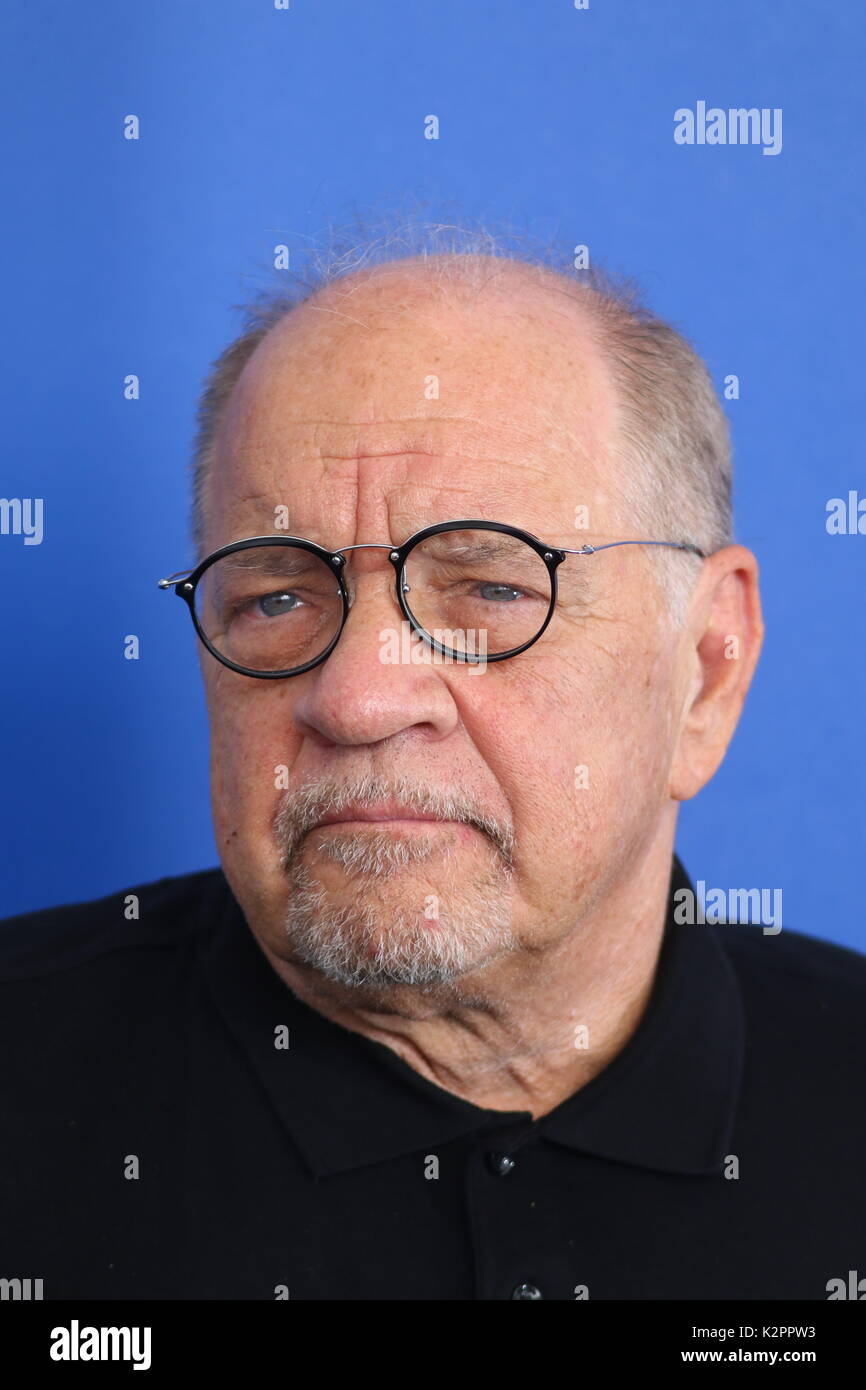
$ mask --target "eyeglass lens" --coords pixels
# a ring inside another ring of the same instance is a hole
[[[265,672],[289,670],[309,663],[326,650],[338,632],[343,618],[343,603],[335,570],[317,555],[292,545],[251,547],[222,557],[208,567],[196,587],[195,606],[198,623],[213,648],[231,661],[250,670]]]
[[[418,624],[447,649],[461,654],[485,651],[489,655],[504,653],[531,640],[544,624],[550,606],[551,582],[546,564],[535,551],[518,538],[488,530],[454,530],[431,535],[412,549],[405,566],[404,600]]]

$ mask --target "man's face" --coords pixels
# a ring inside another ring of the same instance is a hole
[[[647,550],[627,548],[569,559],[559,568],[559,604],[542,639],[518,657],[486,665],[382,661],[382,632],[400,630],[393,569],[384,550],[350,551],[345,574],[353,605],[336,649],[320,667],[287,680],[257,680],[230,671],[202,652],[212,730],[212,794],[218,847],[227,877],[257,937],[276,957],[347,985],[448,987],[471,994],[525,953],[564,939],[670,827],[668,780],[684,678]],[[223,428],[209,494],[207,550],[251,535],[299,535],[332,549],[367,542],[394,543],[431,523],[471,517],[508,522],[562,547],[638,535],[624,502],[625,482],[611,454],[616,440],[616,402],[600,351],[577,304],[556,291],[532,286],[518,270],[478,293],[437,290],[423,274],[392,268],[319,296],[285,319],[258,348],[235,388]],[[280,507],[288,509],[288,530],[274,528]]]

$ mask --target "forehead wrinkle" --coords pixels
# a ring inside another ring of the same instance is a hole
[[[449,520],[472,515],[548,532],[544,539],[569,534],[571,494],[578,478],[569,471],[555,472],[549,466],[530,459],[504,459],[501,455],[451,456],[415,451],[385,449],[376,454],[311,454],[302,460],[283,461],[268,457],[264,448],[256,448],[254,455],[258,486],[245,486],[244,458],[232,457],[222,479],[223,501],[230,506],[251,506],[261,513],[270,530],[275,506],[288,505],[290,514],[309,509],[311,524],[317,524],[322,514],[322,483],[331,484],[329,463],[339,468],[328,510],[338,509],[346,522],[349,511],[357,518],[359,507],[379,485],[378,458],[388,465],[395,457],[406,459],[406,468],[391,471],[384,481],[381,500],[395,519],[410,519],[405,535],[437,520]],[[437,476],[411,462],[428,458],[444,459]],[[537,522],[540,501],[549,522]],[[525,508],[514,489],[527,492]],[[264,479],[259,470],[263,464],[269,478]],[[260,485],[273,478],[270,488]],[[341,466],[357,462],[358,468]]]
[[[408,463],[413,459],[434,459],[442,462],[441,478],[434,480],[428,475],[391,481],[391,490],[398,486],[464,491],[456,486],[451,475],[467,463],[489,466],[501,473],[504,469],[517,480],[524,478],[542,480],[550,479],[550,466],[530,459],[505,458],[501,455],[467,455],[460,453],[447,454],[434,450],[398,448],[354,451],[348,454],[321,452],[304,460],[295,460],[296,474],[291,484],[308,491],[316,487],[319,481],[314,475],[316,464],[321,463],[326,471],[329,463],[357,463],[361,465],[374,465],[379,460],[405,459]],[[262,490],[233,492],[234,499],[240,502],[279,501],[277,493],[286,486],[279,476],[289,463],[268,455],[266,450],[256,450],[262,455],[261,462],[274,476],[274,493]],[[230,463],[230,471],[236,477],[243,478],[243,461],[236,458]],[[364,482],[359,469],[347,478],[360,488]],[[483,478],[480,483],[486,487]]]
[[[233,462],[245,454],[269,456],[275,446],[266,437],[273,432],[285,437],[308,428],[314,432],[312,444],[318,454],[339,458],[351,458],[404,452],[455,453],[489,462],[494,460],[476,450],[501,440],[503,444],[538,444],[538,431],[510,423],[506,425],[472,415],[448,415],[432,413],[361,420],[299,416],[279,420],[274,430],[269,411],[264,420],[264,441],[252,422],[255,412],[251,402],[242,425],[226,429],[223,439],[224,450]],[[346,452],[326,446],[329,431],[337,437],[343,432],[356,431],[357,435],[345,441]],[[460,439],[460,449],[448,450],[438,447],[451,427],[455,427]],[[379,432],[387,437],[380,448],[370,447],[359,436]],[[395,439],[405,439],[405,445],[390,448],[388,438],[389,433]],[[473,449],[473,435],[479,432],[487,438]],[[277,391],[266,394],[280,400]],[[551,451],[557,447],[554,440]]]

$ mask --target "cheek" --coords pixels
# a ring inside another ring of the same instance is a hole
[[[238,688],[239,677],[224,680],[219,673],[206,685],[210,726],[211,795],[215,830],[221,849],[230,849],[233,844],[268,834],[286,774],[290,772],[296,753],[297,738],[286,712],[285,697],[268,683],[262,682],[261,689]]]
[[[549,856],[551,843],[600,843],[624,830],[627,820],[646,818],[648,806],[657,809],[664,796],[671,751],[672,672],[666,647],[648,643],[641,634],[630,644],[625,632],[615,648],[606,633],[605,648],[588,640],[578,654],[549,656],[544,660],[489,667],[481,678],[471,710],[464,704],[464,716],[471,736],[502,785],[514,815],[518,838]]]
[[[580,745],[586,755],[579,760],[586,766],[583,778],[576,781],[573,796],[575,830],[580,839],[590,836],[599,844],[620,845],[624,854],[630,852],[642,838],[656,826],[667,800],[668,774],[672,755],[671,686],[667,659],[647,648],[629,651],[627,660],[593,668],[583,696],[577,698]]]

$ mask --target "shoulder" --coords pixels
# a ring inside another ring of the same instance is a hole
[[[133,886],[97,899],[35,911],[0,920],[0,984],[49,977],[83,965],[133,951],[166,951],[188,940],[213,922],[214,912],[229,890],[220,869],[210,869]]]
[[[866,956],[854,949],[799,931],[783,929],[776,934],[756,924],[716,926],[719,938],[731,959],[739,968],[764,977],[788,981],[790,987],[806,984],[856,993],[866,991]]]
[[[804,1037],[818,1032],[826,1039],[851,1046],[857,1037],[866,1046],[866,954],[801,932],[784,929],[776,935],[765,933],[759,925],[719,925],[714,928],[740,983],[746,1007],[754,1018],[762,1018],[768,1030],[784,1027],[799,1028]]]

